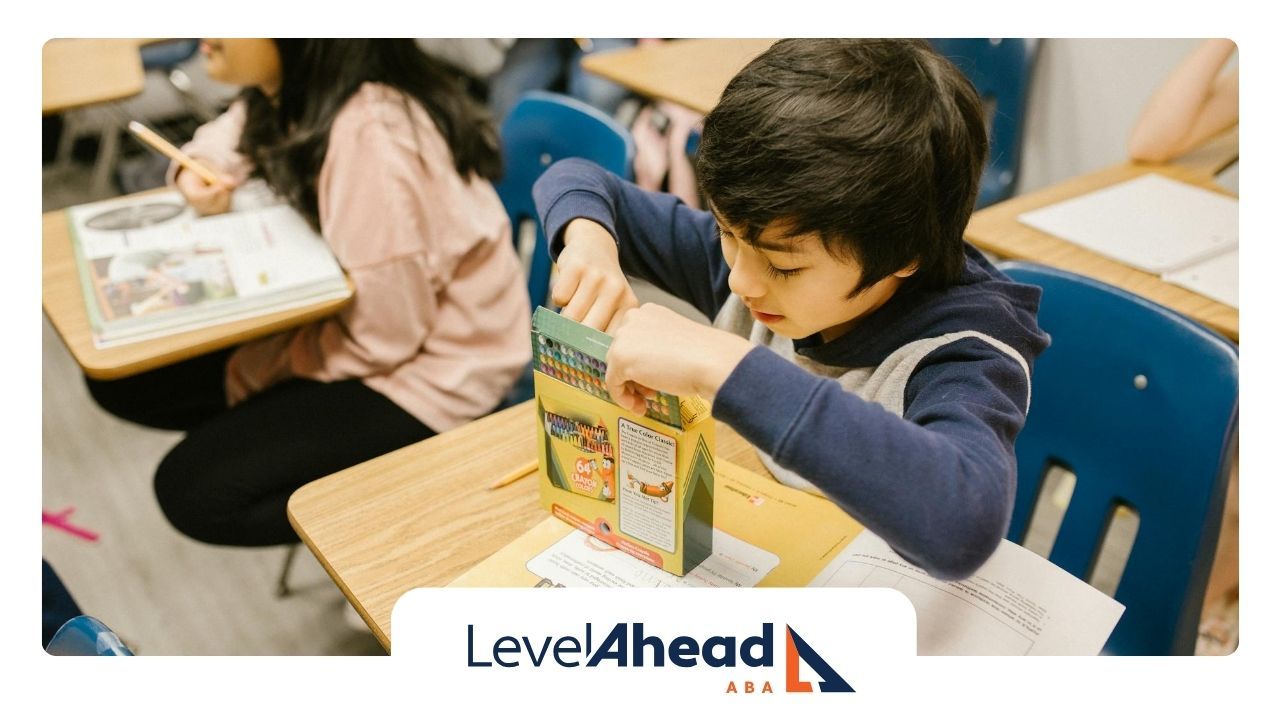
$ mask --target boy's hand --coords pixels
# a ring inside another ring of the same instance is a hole
[[[551,293],[553,302],[563,307],[562,315],[602,331],[612,334],[625,313],[638,306],[638,302],[619,264],[617,248],[614,239],[604,227],[590,220],[579,218],[569,222],[564,231],[564,248],[557,260],[558,276]]]
[[[744,338],[700,324],[659,305],[648,303],[628,313],[620,321],[607,357],[606,385],[615,402],[637,413],[644,413],[644,399],[657,391],[680,395],[696,394],[711,400],[733,370],[753,346]]]
[[[214,215],[229,212],[232,193],[236,183],[230,178],[220,173],[221,183],[209,185],[196,173],[184,168],[179,170],[175,181],[178,189],[188,204],[201,216]]]

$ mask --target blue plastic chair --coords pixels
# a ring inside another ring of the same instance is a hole
[[[142,45],[139,50],[143,65],[145,71],[158,70],[167,72],[196,54],[199,46],[199,39],[171,39],[163,41]]]
[[[987,107],[990,145],[990,155],[982,179],[976,207],[981,208],[1009,197],[1013,192],[1018,176],[1025,111],[1033,67],[1038,51],[1039,39],[1004,39],[970,38],[966,39],[930,39],[931,45],[961,69],[974,85]]]
[[[1018,486],[1009,540],[1021,543],[1050,465],[1066,467],[1078,477],[1049,559],[1082,580],[1090,577],[1112,512],[1123,504],[1139,513],[1138,532],[1114,597],[1127,608],[1103,651],[1113,655],[1193,654],[1206,581],[1214,558],[1236,433],[1238,400],[1238,349],[1234,344],[1171,310],[1101,282],[1056,269],[1025,263],[1004,263],[999,268],[1015,280],[1044,288],[1038,320],[1053,342],[1035,364],[1030,411],[1025,428],[1017,440]]]
[[[69,620],[55,633],[46,650],[50,655],[61,656],[133,656],[132,651],[107,626],[91,616],[81,615]]]
[[[548,295],[551,264],[547,241],[538,219],[532,197],[532,185],[550,165],[559,160],[571,157],[585,158],[622,177],[629,179],[635,150],[629,131],[604,113],[587,104],[567,96],[541,91],[532,91],[524,94],[503,122],[501,130],[505,174],[496,189],[511,219],[513,236],[518,243],[521,221],[532,220],[536,228],[536,240],[529,262],[528,289],[532,307],[544,304]]]

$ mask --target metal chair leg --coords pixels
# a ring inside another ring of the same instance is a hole
[[[56,155],[53,166],[62,172],[72,165],[72,154],[75,141],[82,128],[83,112],[74,110],[63,114],[63,124]]]
[[[277,597],[283,598],[291,594],[291,589],[289,586],[288,581],[291,570],[298,548],[298,544],[293,544],[288,546],[281,570],[279,576],[277,584],[276,593]]]
[[[100,138],[100,144],[91,179],[91,193],[96,200],[113,194],[111,188],[112,176],[119,158],[120,137],[123,127],[119,122],[113,119],[104,126]]]

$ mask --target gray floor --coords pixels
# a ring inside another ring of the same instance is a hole
[[[137,653],[151,655],[188,654],[381,654],[381,649],[370,633],[351,629],[343,620],[344,598],[309,552],[299,551],[292,575],[293,595],[277,599],[274,587],[284,553],[282,549],[253,550],[212,547],[188,540],[169,527],[154,501],[150,483],[155,466],[180,435],[136,426],[103,413],[89,398],[77,367],[46,319],[43,334],[43,491],[43,507],[54,512],[74,506],[71,522],[101,534],[97,542],[89,542],[47,526],[43,528],[43,552],[85,611],[108,623]]]

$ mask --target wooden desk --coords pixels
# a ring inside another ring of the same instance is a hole
[[[55,39],[46,42],[42,49],[42,114],[56,113],[88,105],[124,99],[138,94],[144,89],[144,74],[138,39]]]
[[[1185,315],[1239,343],[1239,310],[1162,280],[1159,276],[1136,269],[1021,223],[1016,219],[1019,214],[1059,202],[1150,173],[1154,173],[1219,192],[1223,192],[1213,181],[1213,173],[1227,165],[1234,156],[1232,133],[1227,133],[1169,165],[1121,164],[1069,180],[1041,190],[1012,198],[974,213],[965,232],[965,239],[979,248],[1006,258],[1026,260],[1056,267],[1098,279],[1142,296]]]
[[[70,232],[65,212],[60,210],[43,214],[43,267],[42,300],[44,311],[79,365],[89,377],[102,380],[117,379],[173,363],[308,322],[335,313],[348,302],[348,298],[236,321],[189,332],[102,349],[95,347],[75,260]]]
[[[706,114],[715,106],[728,82],[750,61],[774,43],[775,39],[686,39],[586,55],[582,60],[583,69],[606,78],[645,96],[668,100]]]
[[[531,475],[503,488],[489,490],[487,485],[510,469],[536,456],[534,404],[530,401],[314,482],[296,491],[288,502],[290,523],[386,648],[390,649],[390,621],[394,603],[405,592],[416,587],[443,586],[542,521],[548,514],[539,506],[537,484]],[[716,455],[755,472],[768,476],[754,449],[728,426],[717,422]]]

